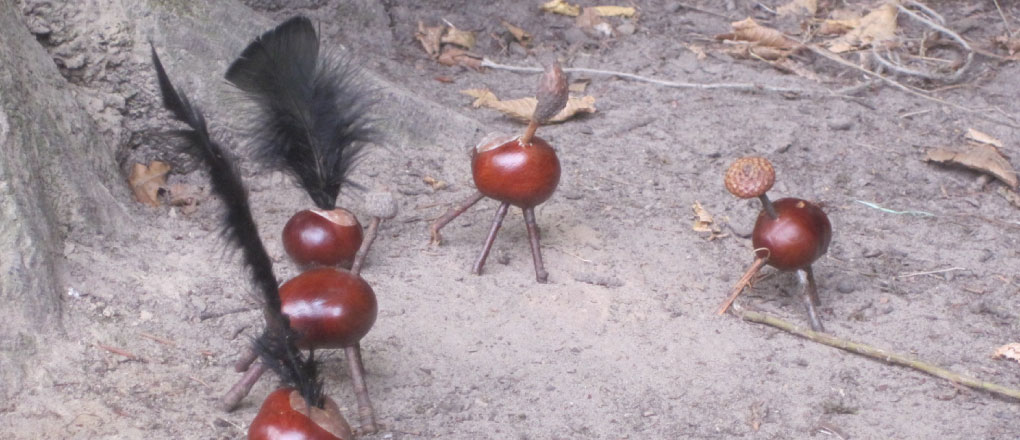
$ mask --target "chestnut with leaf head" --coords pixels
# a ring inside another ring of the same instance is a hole
[[[831,240],[832,230],[827,216],[817,205],[805,200],[794,198],[785,198],[772,202],[766,194],[775,181],[775,170],[767,159],[760,157],[744,157],[735,161],[726,172],[725,184],[729,192],[740,198],[758,198],[764,207],[759,214],[752,235],[752,241],[755,251],[755,260],[731,292],[728,298],[718,309],[718,314],[724,313],[761,267],[766,264],[783,271],[796,271],[803,287],[802,298],[807,309],[812,329],[816,331],[825,331],[815,308],[820,304],[811,264],[826,253]]]
[[[553,62],[546,70],[540,81],[537,96],[537,104],[525,133],[519,137],[487,136],[472,151],[472,176],[478,191],[452,208],[430,226],[431,240],[435,245],[441,241],[440,229],[483,198],[488,197],[501,202],[482,250],[473,267],[472,273],[480,274],[499,230],[510,206],[516,206],[522,209],[529,236],[537,281],[544,283],[549,279],[541,258],[540,233],[535,216],[535,207],[549,199],[557,188],[561,173],[560,164],[555,150],[542,138],[535,136],[537,128],[560,112],[566,105],[568,93],[566,76],[557,62]]]

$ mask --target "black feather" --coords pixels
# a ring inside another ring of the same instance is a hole
[[[174,87],[167,75],[154,47],[152,47],[152,61],[156,71],[164,105],[178,120],[190,127],[176,132],[186,140],[187,151],[204,162],[208,167],[213,192],[222,199],[228,210],[224,219],[224,234],[230,243],[242,251],[245,265],[249,270],[256,288],[261,294],[265,304],[266,329],[256,341],[256,347],[266,365],[278,373],[284,382],[299,389],[310,405],[322,406],[322,384],[317,375],[317,365],[312,354],[305,358],[296,345],[297,335],[290,326],[288,318],[283,314],[277,280],[274,274],[272,262],[260,238],[251,211],[247,192],[233,160],[221,146],[211,138],[205,119],[198,107],[192,105],[184,93]]]
[[[297,15],[255,39],[228,68],[225,78],[243,92],[254,102],[256,109],[252,123],[254,139],[254,159],[271,169],[282,170],[292,175],[321,209],[334,209],[342,185],[348,183],[347,176],[365,144],[377,136],[366,113],[371,105],[369,93],[360,81],[358,71],[349,58],[322,55],[316,30],[308,18]]]

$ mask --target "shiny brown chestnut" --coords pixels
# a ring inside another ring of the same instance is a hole
[[[338,266],[350,269],[363,240],[363,230],[361,225],[352,213],[342,208],[325,210],[317,209],[302,210],[292,216],[283,228],[282,241],[286,252],[299,266]]]
[[[377,302],[373,289],[362,278],[347,271],[325,267],[306,271],[286,282],[279,288],[283,313],[288,316],[292,328],[301,336],[298,342],[299,348],[310,349],[344,348],[355,345],[365,336],[374,324],[377,314]]]
[[[808,313],[812,330],[825,331],[815,309],[820,303],[811,265],[827,251],[831,239],[832,229],[827,216],[817,205],[804,200],[793,198],[780,199],[774,203],[767,197],[766,192],[774,184],[775,174],[773,166],[767,159],[759,157],[744,157],[735,161],[726,172],[725,185],[730,192],[740,198],[759,198],[763,206],[752,233],[752,242],[755,249],[755,260],[735,286],[725,301],[718,307],[717,314],[723,314],[760,269],[767,264],[784,271],[796,271],[803,287],[802,297]]]
[[[338,406],[332,399],[325,397],[321,408],[309,406],[299,392],[292,388],[280,388],[268,395],[248,430],[248,440],[352,440],[354,436],[348,423],[341,413]]]
[[[510,205],[516,206],[522,209],[529,236],[537,281],[544,283],[549,278],[541,258],[540,233],[533,208],[551,198],[559,182],[561,171],[559,161],[555,151],[546,141],[535,136],[537,128],[560,112],[566,104],[568,94],[566,78],[558,63],[552,63],[539,82],[536,108],[523,135],[517,138],[491,137],[484,139],[472,152],[472,172],[477,191],[432,223],[430,230],[432,243],[437,244],[441,241],[440,229],[483,198],[488,197],[501,202],[482,250],[473,267],[472,273],[480,274]]]

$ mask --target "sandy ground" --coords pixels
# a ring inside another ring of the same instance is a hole
[[[922,374],[833,349],[713,311],[752,259],[750,241],[735,234],[750,232],[759,205],[729,196],[721,175],[735,156],[767,155],[779,171],[773,197],[795,196],[822,202],[834,226],[833,246],[815,266],[823,303],[822,318],[831,334],[912,355],[953,370],[1014,387],[1020,386],[1020,364],[990,358],[996,347],[1020,339],[1020,211],[1002,195],[1002,185],[970,171],[923,162],[930,148],[963,145],[963,132],[973,127],[1003,140],[1005,154],[1020,159],[1020,131],[981,117],[999,114],[992,110],[973,113],[876,85],[849,99],[668,88],[606,76],[574,75],[592,79],[586,93],[596,97],[599,112],[539,131],[559,152],[564,174],[557,193],[537,210],[550,284],[536,284],[523,219],[516,209],[508,216],[482,277],[468,273],[497,205],[485,200],[446,228],[442,246],[428,246],[427,223],[473,191],[466,149],[483,136],[425,144],[408,142],[375,149],[354,175],[368,187],[389,187],[398,197],[400,215],[384,224],[363,274],[379,296],[379,320],[363,342],[370,390],[384,430],[370,438],[659,439],[686,438],[1016,438],[1020,405]],[[276,386],[267,376],[236,413],[220,412],[216,399],[239,377],[230,366],[261,325],[261,317],[240,266],[217,237],[221,204],[206,197],[195,214],[136,206],[140,232],[124,238],[77,237],[63,250],[71,271],[64,318],[71,339],[53,342],[29,380],[41,385],[0,406],[0,428],[6,438],[241,439],[262,398]],[[536,76],[441,66],[428,58],[414,39],[418,20],[437,26],[444,20],[480,34],[477,52],[506,64],[535,65],[538,56],[554,51],[569,66],[624,71],[657,78],[704,83],[745,82],[785,87],[837,89],[859,83],[861,74],[804,53],[796,58],[824,82],[778,71],[763,62],[722,55],[711,36],[728,31],[730,20],[666,2],[637,2],[640,18],[607,20],[630,33],[599,39],[576,33],[572,19],[537,12],[537,2],[384,1],[380,7],[389,28],[343,27],[342,6],[304,1],[305,9],[264,10],[277,20],[301,11],[322,22],[326,42],[342,42],[380,76],[496,132],[518,132],[523,126],[493,111],[471,109],[461,89],[487,87],[503,98],[532,94]],[[255,214],[281,280],[298,274],[283,252],[278,235],[290,214],[311,204],[284,176],[261,173],[245,163]],[[933,95],[948,102],[1020,115],[1019,65],[978,56],[971,78]],[[767,271],[770,275],[737,303],[805,326],[793,275]],[[990,2],[933,2],[949,22],[975,16],[983,26],[963,35],[987,48],[1004,25]],[[326,389],[356,425],[356,407],[342,352],[325,355]],[[733,20],[770,15],[750,2],[691,2]],[[503,34],[501,18],[533,33],[535,47],[502,49],[490,33]],[[694,202],[701,202],[728,236],[713,240],[692,229]],[[172,181],[205,186],[204,174],[173,175]],[[899,215],[865,206],[860,200],[898,211],[925,211],[931,216]],[[340,202],[359,213],[362,197],[352,190]],[[438,191],[423,181],[426,176],[449,183]],[[1003,1],[1008,16],[1020,18],[1020,7]],[[130,359],[102,347],[121,349],[136,356]]]

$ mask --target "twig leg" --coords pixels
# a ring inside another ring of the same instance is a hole
[[[757,257],[733,288],[724,302],[720,304],[716,311],[717,315],[721,315],[726,312],[745,287],[749,285],[751,280],[766,262],[765,258]]]
[[[523,208],[523,213],[529,236],[535,269],[537,281],[541,283],[547,282],[548,274],[544,267],[541,254],[540,239],[540,230],[537,224],[534,212],[534,207]]]
[[[815,281],[810,266],[806,269],[797,271],[799,280],[803,289],[802,298],[806,306],[812,330],[819,332],[825,332],[824,328],[819,318],[815,307],[818,301]]]
[[[248,346],[248,347],[244,354],[235,363],[234,368],[236,372],[243,372],[247,371],[252,364],[258,357],[258,355],[252,346]]]
[[[498,209],[490,231],[483,246],[483,248],[472,269],[472,273],[480,275],[483,267],[488,256],[497,234],[508,211],[509,203],[502,203]]]
[[[370,248],[378,234],[378,229],[382,220],[380,217],[373,217],[366,230],[364,239],[355,257],[351,270],[354,275],[359,275],[365,259]]]
[[[457,205],[448,210],[444,215],[432,223],[430,227],[431,241],[432,244],[439,244],[441,240],[440,230],[451,221],[463,213],[472,206],[482,199],[484,195],[476,191],[474,194]]]
[[[364,379],[364,369],[361,355],[360,344],[355,343],[353,346],[345,347],[345,353],[349,367],[349,373],[351,377],[359,408],[359,415],[361,423],[361,430],[363,434],[369,434],[377,432],[374,411],[368,392],[367,386]]]
[[[236,410],[240,403],[249,393],[251,389],[267,369],[263,363],[259,362],[252,365],[237,383],[225,394],[221,400],[224,411],[229,412]]]

